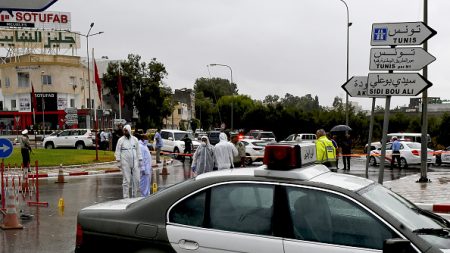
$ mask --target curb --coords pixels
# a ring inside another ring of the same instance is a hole
[[[117,163],[116,161],[112,161],[110,162],[92,163],[88,164],[70,165],[62,166],[63,170],[65,168],[74,168],[89,167],[94,166],[111,165]],[[39,169],[58,169],[61,167],[59,166],[50,166],[46,167],[39,167]]]
[[[108,170],[103,170],[89,171],[69,172],[70,173],[65,172],[64,171],[63,176],[70,176],[68,177],[76,176],[95,175],[99,174],[103,174],[116,173],[120,172],[120,169],[110,169]],[[39,173],[38,178],[54,178],[58,177],[59,173],[45,173],[44,174],[40,174]],[[30,175],[29,178],[35,178],[35,175]]]

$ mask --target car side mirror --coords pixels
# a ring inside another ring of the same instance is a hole
[[[407,253],[414,252],[412,247],[410,241],[403,239],[395,238],[397,239],[388,239],[384,241],[383,246],[383,253]]]
[[[173,141],[173,137],[168,137],[168,139],[169,141]]]

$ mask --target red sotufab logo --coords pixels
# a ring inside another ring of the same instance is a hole
[[[34,12],[15,12],[15,18],[17,22],[31,22],[52,23],[58,23],[65,24],[69,22],[69,18],[67,14],[63,13],[45,12],[40,13]]]

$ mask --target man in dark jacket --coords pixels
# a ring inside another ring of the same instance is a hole
[[[352,146],[352,142],[351,138],[349,134],[347,134],[343,140],[341,144],[342,153],[343,159],[343,163],[344,167],[343,170],[350,170],[351,151]]]
[[[189,137],[187,133],[182,140],[183,142],[184,140],[185,146],[184,151],[184,155],[182,159],[183,163],[185,161],[185,157],[188,156],[189,156],[191,163],[192,161],[192,155],[193,145],[192,141]]]

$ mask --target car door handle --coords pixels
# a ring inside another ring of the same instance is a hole
[[[183,239],[179,241],[179,245],[182,249],[191,250],[197,250],[199,248],[199,244],[197,242]]]

